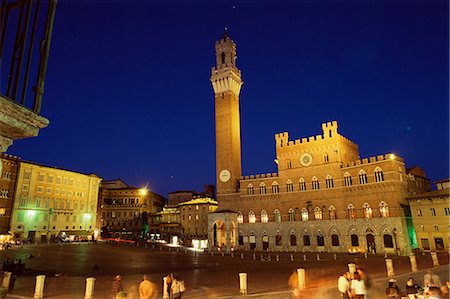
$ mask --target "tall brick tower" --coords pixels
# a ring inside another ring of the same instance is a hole
[[[241,151],[240,126],[239,95],[242,83],[240,70],[236,66],[236,45],[226,32],[225,32],[222,38],[215,43],[216,61],[216,67],[212,67],[212,74],[210,79],[214,89],[215,97],[216,137],[216,169],[217,191],[218,198],[226,194],[230,194],[237,193],[239,188],[239,180],[242,174],[241,167]]]

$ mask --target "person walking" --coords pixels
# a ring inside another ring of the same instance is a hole
[[[364,299],[366,292],[366,290],[364,282],[361,278],[357,271],[355,272],[351,281],[350,287],[351,291],[351,298],[354,299]]]
[[[115,299],[118,293],[123,291],[122,281],[122,277],[120,275],[116,275],[116,276],[113,281],[112,286],[112,298]]]
[[[147,274],[143,276],[143,280],[139,285],[139,293],[140,299],[152,299],[156,298],[157,293],[156,284],[150,281],[150,280]]]
[[[350,277],[350,273],[348,272],[344,272],[338,279],[338,289],[340,293],[340,298],[347,299],[351,298],[350,283],[349,281]]]
[[[181,279],[177,276],[174,276],[172,280],[171,291],[171,295],[172,293],[171,299],[181,299],[182,297],[182,295],[185,290],[184,281],[180,280]]]

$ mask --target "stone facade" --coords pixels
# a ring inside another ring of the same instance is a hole
[[[361,159],[357,144],[339,134],[337,121],[323,123],[321,134],[291,141],[287,132],[275,134],[277,173],[271,173],[242,176],[240,162],[239,101],[234,84],[223,84],[217,89],[217,80],[222,80],[226,73],[229,82],[240,81],[240,74],[235,65],[235,45],[226,34],[216,45],[217,68],[213,68],[212,80],[215,94],[216,112],[216,173],[219,210],[237,214],[235,219],[223,212],[219,215],[211,215],[209,225],[209,243],[217,246],[238,249],[271,250],[324,251],[345,252],[350,249],[369,252],[409,254],[414,236],[411,232],[412,223],[406,196],[430,190],[430,185],[423,172],[418,168],[406,169],[403,158],[390,153]],[[233,95],[232,100],[226,95]]]
[[[18,157],[5,154],[0,154],[2,168],[0,179],[0,242],[1,242],[10,238],[10,233],[9,235],[11,217],[13,205],[13,200],[16,187],[16,183],[18,167]]]

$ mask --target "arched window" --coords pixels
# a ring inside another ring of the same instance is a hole
[[[290,245],[293,246],[297,246],[297,242],[296,237],[294,234],[291,234],[290,237]]]
[[[259,187],[260,190],[260,194],[266,194],[266,185],[263,183],[261,183]]]
[[[339,246],[339,236],[337,234],[334,234],[331,236],[332,246]]]
[[[302,191],[306,191],[306,184],[304,179],[302,178],[300,178],[299,183],[299,190]]]
[[[368,183],[367,176],[366,172],[362,170],[360,170],[359,175],[359,181],[362,186],[362,184],[366,184]]]
[[[318,177],[313,177],[312,182],[312,189],[314,190],[318,190],[319,188],[319,182],[317,178]]]
[[[336,210],[334,206],[330,206],[328,210],[329,214],[329,219],[331,220],[335,220],[336,218]]]
[[[293,192],[293,184],[291,180],[288,180],[286,185],[287,187],[287,192]]]
[[[382,201],[379,206],[380,214],[382,218],[386,218],[389,217],[389,209],[387,205],[384,201]]]
[[[288,212],[289,220],[290,221],[295,221],[295,212],[292,208],[291,209],[290,208]]]
[[[344,175],[344,186],[352,186],[352,180],[351,176],[347,171]]]
[[[221,55],[221,64],[225,64],[225,57],[226,57],[224,52],[222,52]]]
[[[347,207],[349,219],[356,219],[356,211],[353,205],[351,204]]]
[[[272,193],[279,193],[279,187],[278,183],[274,181],[272,184]]]
[[[377,182],[381,182],[384,181],[384,177],[382,169],[379,167],[377,167],[374,172],[375,177],[375,181]]]
[[[281,222],[281,214],[279,210],[277,208],[274,212],[274,221],[277,222]]]
[[[243,223],[243,216],[241,212],[239,210],[237,218],[238,223]]]
[[[268,215],[266,211],[264,210],[262,211],[261,212],[261,222],[263,223],[267,223],[268,221]]]
[[[334,188],[334,183],[333,178],[329,175],[327,175],[326,180],[326,188]]]
[[[304,246],[310,246],[310,236],[308,235],[303,235],[303,242]]]
[[[276,246],[281,246],[282,244],[282,236],[278,234],[277,236],[276,234],[275,240],[276,242]]]
[[[322,211],[320,207],[316,207],[314,210],[314,218],[317,220],[322,220]]]
[[[356,234],[352,234],[351,237],[351,245],[354,246],[359,246],[359,242],[358,237]]]
[[[327,153],[325,153],[324,156],[324,162],[327,163],[329,162],[329,157]]]
[[[393,245],[393,240],[392,235],[388,234],[384,234],[383,237],[384,243],[384,247],[387,248],[391,248],[395,247]]]
[[[364,218],[369,219],[373,217],[373,214],[372,209],[368,203],[364,203],[363,207],[364,217]]]
[[[252,184],[249,184],[247,187],[247,195],[254,195],[254,188]]]
[[[249,214],[249,223],[255,223],[256,221],[255,215],[253,211],[250,211]]]
[[[318,236],[317,234],[317,246],[324,246],[324,238],[323,236],[319,234]]]
[[[305,208],[304,207],[301,211],[302,221],[308,221],[308,210]]]
[[[287,160],[286,167],[287,165],[287,169],[291,169],[292,168],[292,164],[291,160]]]

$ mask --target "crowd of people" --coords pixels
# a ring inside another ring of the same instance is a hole
[[[182,299],[182,295],[185,289],[184,281],[177,276],[172,273],[167,275],[164,279],[163,292],[163,299]],[[148,275],[144,275],[142,280],[139,285],[139,299],[153,299],[157,297],[158,291],[157,285],[151,281]],[[118,274],[114,279],[112,285],[112,299],[121,299],[129,297],[127,293],[123,288],[122,281],[122,277]]]

